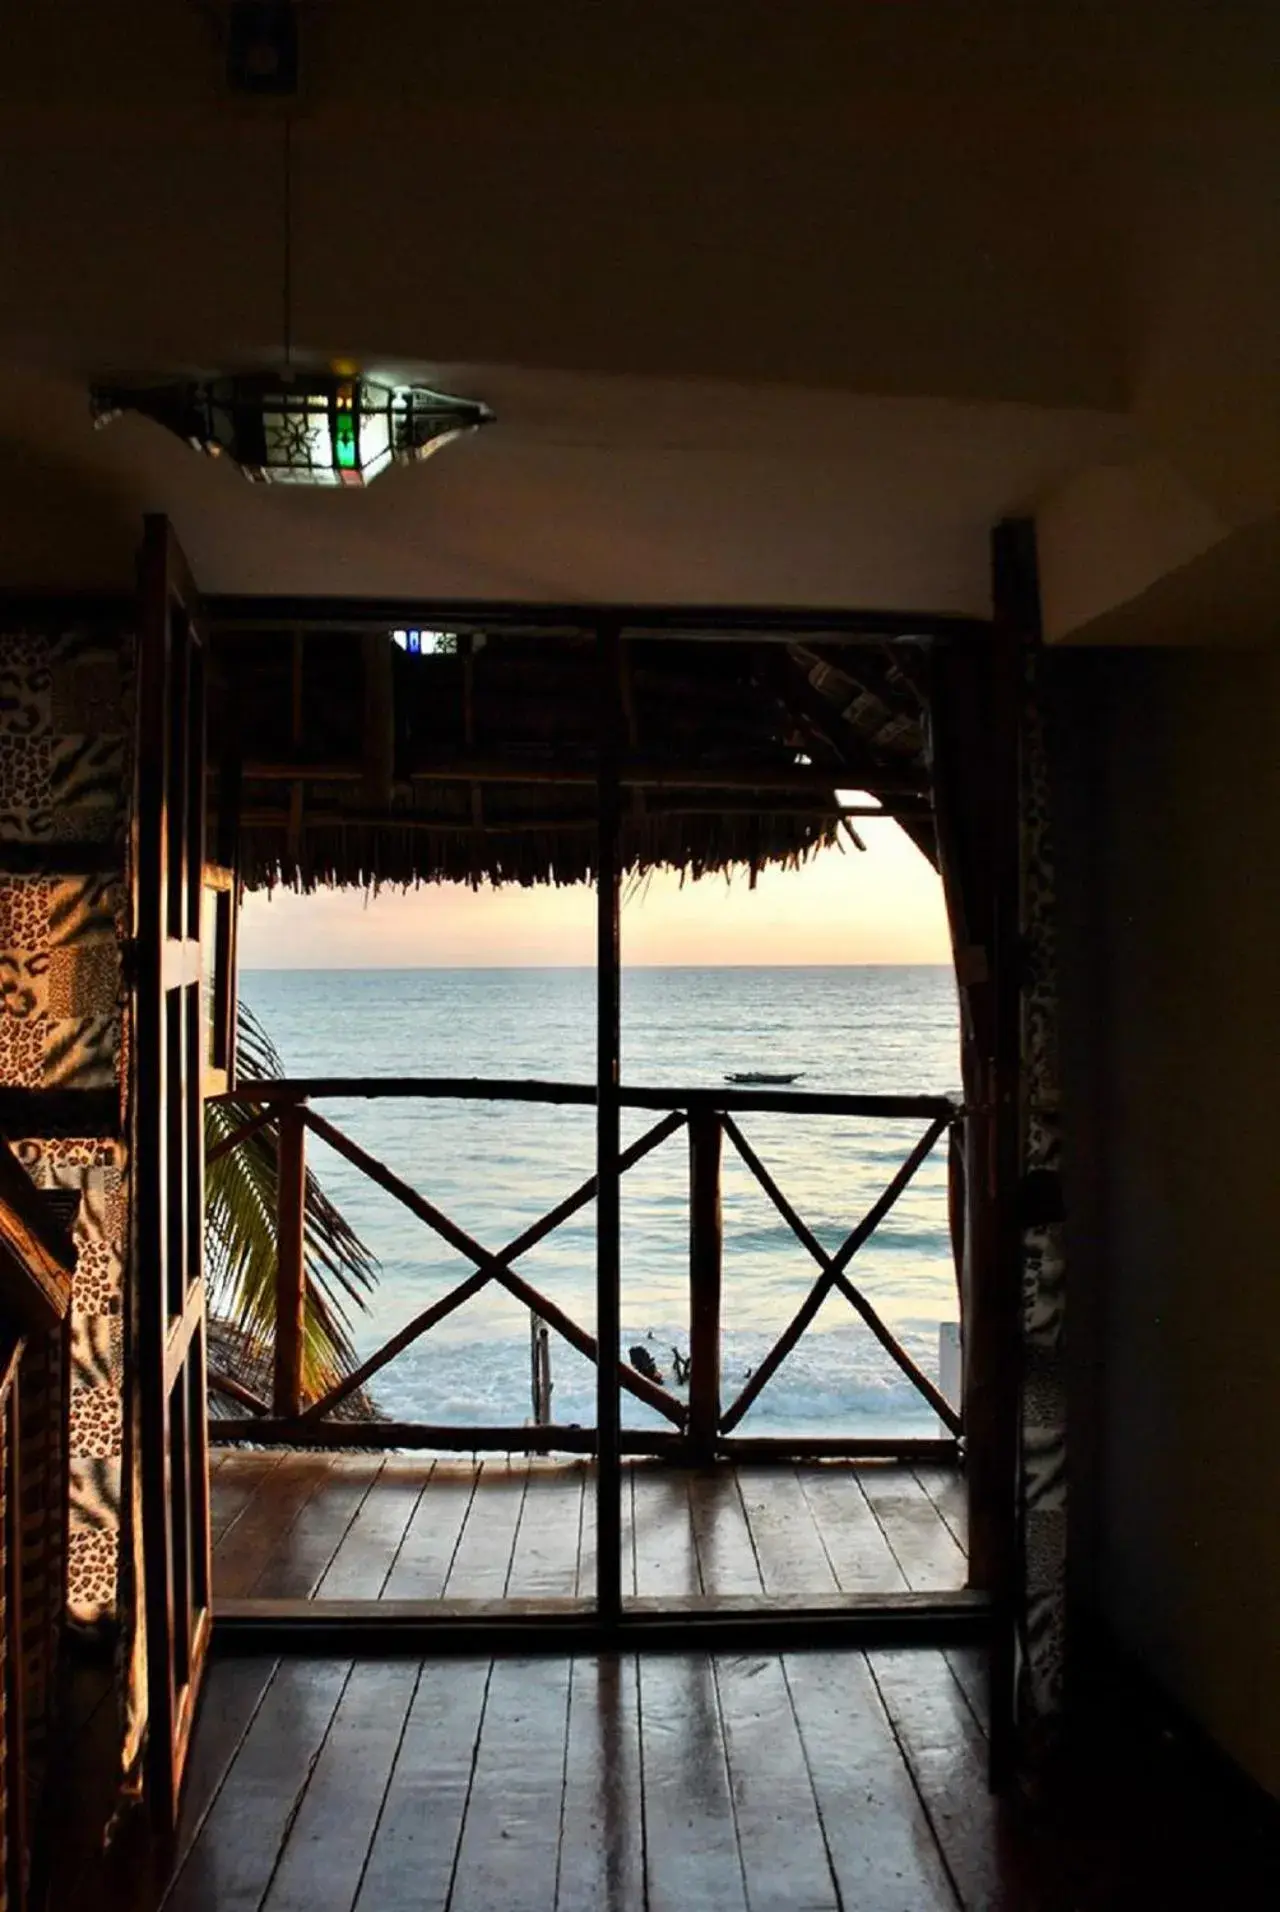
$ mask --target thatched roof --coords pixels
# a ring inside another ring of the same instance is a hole
[[[241,765],[239,864],[247,887],[407,884],[437,881],[569,884],[594,877],[598,682],[592,639],[586,634],[467,633],[411,651],[387,631],[325,629],[220,632],[215,645],[211,743],[215,766]],[[926,851],[932,847],[919,701],[903,660],[885,645],[813,646],[674,638],[630,640],[622,646],[623,860],[629,873],[665,866],[691,875],[799,864],[845,829],[837,789],[857,788],[892,801]]]

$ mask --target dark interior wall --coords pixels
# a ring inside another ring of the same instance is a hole
[[[1280,1796],[1280,1204],[1274,1112],[1280,1093],[1280,1045],[1276,1016],[1280,888],[1274,844],[1280,813],[1280,658],[1260,653],[1162,652],[1058,658],[1055,733],[1064,992],[1064,1085],[1070,1226],[1073,1483],[1072,1570],[1075,1595],[1246,1771]]]

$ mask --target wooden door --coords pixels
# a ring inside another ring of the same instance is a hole
[[[140,572],[137,757],[134,862],[136,1100],[133,1132],[141,1406],[141,1481],[149,1711],[147,1784],[154,1811],[162,1824],[175,1818],[211,1629],[211,1572],[207,1452],[204,1270],[203,1095],[205,1034],[201,950],[205,817],[205,651],[191,578],[166,518],[147,518]]]

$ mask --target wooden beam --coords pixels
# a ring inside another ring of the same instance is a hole
[[[563,1452],[595,1456],[598,1447],[595,1427],[575,1425],[461,1425],[397,1421],[349,1421],[313,1422],[306,1418],[227,1418],[212,1424],[217,1441],[231,1445],[243,1440],[261,1446],[324,1450],[334,1448],[380,1451],[390,1449],[435,1450],[446,1452]],[[669,1429],[623,1430],[621,1452],[631,1455],[678,1459],[684,1454],[684,1435]]]
[[[307,1112],[302,1104],[286,1108],[281,1114],[278,1154],[277,1210],[277,1258],[273,1408],[278,1417],[296,1417],[303,1405],[303,1347],[306,1285],[305,1262],[305,1137]]]
[[[291,666],[291,711],[290,722],[292,747],[295,754],[301,750],[304,734],[305,636],[302,627],[296,627],[292,633]],[[296,859],[301,854],[305,793],[304,780],[296,775],[290,787],[287,832],[287,846],[290,857]]]
[[[453,818],[405,808],[378,810],[309,805],[302,827],[309,830],[352,828],[427,833],[450,837],[539,835],[564,832],[594,833],[597,827],[595,816],[547,815],[485,820],[473,802],[471,818]],[[928,805],[890,801],[884,805],[822,803],[783,796],[765,800],[736,798],[730,802],[652,802],[632,811],[628,822],[648,818],[655,822],[688,817],[742,818],[792,816],[801,819],[837,819],[849,827],[851,818],[931,822],[933,812]],[[245,828],[287,830],[292,826],[289,809],[259,805],[244,812]],[[473,797],[483,786],[472,785]]]
[[[919,1390],[938,1394],[894,1339],[869,1304],[851,1284],[841,1284],[843,1269],[878,1227],[905,1190],[947,1126],[941,1118],[932,1124],[834,1256],[828,1256],[791,1208],[733,1123],[724,1124],[739,1153],[824,1271],[803,1304],[722,1418],[721,1429],[726,1435],[738,1423],[808,1328],[832,1287],[840,1285],[874,1334]],[[944,1424],[951,1425],[955,1419],[954,1410],[937,1395],[938,1400],[945,1408]]]
[[[358,1389],[393,1358],[484,1287],[492,1276],[483,1268],[418,1315],[304,1413],[304,1423],[318,1422]],[[537,1244],[596,1197],[596,1179],[594,1175],[501,1250],[498,1259],[509,1264]],[[673,1113],[624,1151],[619,1164],[620,1173],[628,1170],[681,1128],[684,1118]]]
[[[970,1577],[992,1596],[996,1623],[992,1631],[990,1778],[996,1790],[1010,1781],[1016,1761],[1018,1643],[1026,1595],[1017,1504],[1023,1347],[1022,1254],[1019,1193],[1021,1169],[1021,994],[1025,956],[1021,931],[1019,698],[1023,649],[1040,641],[1040,611],[1034,522],[1012,519],[997,526],[992,537],[992,596],[995,615],[986,700],[990,840],[983,846],[994,871],[994,916],[991,955],[995,1007],[988,1110],[980,1117],[986,1132],[987,1189],[975,1192],[981,1261],[974,1273],[966,1350],[965,1406],[971,1468]]]
[[[801,1596],[796,1602],[771,1596],[716,1596],[647,1602],[629,1597],[614,1619],[591,1616],[588,1601],[539,1599],[530,1601],[424,1602],[293,1600],[223,1600],[216,1607],[214,1649],[233,1654],[364,1656],[457,1654],[490,1659],[501,1655],[586,1654],[620,1650],[723,1653],[780,1652],[821,1645],[857,1649],[900,1646],[953,1646],[986,1639],[991,1621],[982,1597],[964,1593],[916,1594],[904,1591],[887,1595]]]
[[[366,632],[361,640],[364,677],[363,741],[363,780],[365,799],[372,806],[386,810],[391,802],[395,763],[394,648],[389,633]]]
[[[598,1360],[597,1340],[547,1297],[484,1247],[443,1212],[323,1117],[308,1109],[303,1112],[305,1121],[321,1138],[414,1213],[459,1252],[548,1322],[557,1332],[589,1360]],[[619,1383],[671,1421],[682,1425],[687,1413],[683,1403],[620,1361],[616,1363]]]
[[[249,1120],[243,1123],[208,1150],[205,1158],[206,1168],[219,1160],[277,1119],[278,1111],[274,1106],[268,1105]],[[234,1092],[228,1092],[229,1097]]]
[[[926,637],[979,644],[990,632],[988,618],[922,609],[564,603],[525,603],[506,600],[222,595],[203,600],[207,622],[217,632],[282,630],[294,627],[391,630],[415,627],[464,632],[562,633],[587,638],[607,624],[630,637],[798,639],[837,643],[863,638],[872,643]]]
[[[621,951],[620,946],[621,866],[620,854],[622,723],[622,648],[618,624],[604,620],[596,629],[596,992],[597,1014],[596,1077],[597,1223],[596,1314],[602,1358],[597,1365],[596,1604],[600,1621],[609,1626],[617,1620],[622,1606],[621,1404],[614,1361],[621,1341],[621,1240],[620,1179],[617,1167],[620,1144]]]
[[[623,788],[736,791],[827,792],[850,785],[891,795],[929,797],[928,776],[907,767],[849,779],[837,770],[813,764],[767,765],[739,762],[716,766],[619,759],[618,779]],[[412,783],[450,783],[593,788],[597,781],[594,761],[564,762],[549,756],[531,761],[466,752],[409,768]],[[299,752],[287,758],[257,759],[244,763],[244,778],[251,781],[364,781],[364,765],[354,761],[313,760]]]
[[[597,1092],[592,1085],[516,1079],[433,1077],[333,1077],[244,1080],[235,1090],[209,1099],[265,1106],[331,1097],[347,1099],[413,1098],[504,1101],[594,1106]],[[660,1110],[715,1109],[723,1112],[766,1111],[950,1122],[963,1112],[963,1104],[944,1096],[882,1095],[726,1086],[716,1089],[658,1086],[623,1086],[619,1091],[621,1107]]]
[[[689,1122],[690,1221],[689,1274],[690,1304],[689,1442],[691,1457],[697,1465],[711,1461],[720,1422],[722,1249],[721,1174],[721,1117],[714,1111],[699,1110]]]
[[[64,1320],[70,1308],[76,1253],[70,1234],[58,1225],[45,1205],[42,1195],[14,1153],[0,1140],[0,1297],[11,1326],[23,1332],[49,1332]]]

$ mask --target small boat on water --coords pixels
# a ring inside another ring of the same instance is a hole
[[[786,1073],[752,1072],[727,1073],[725,1077],[726,1082],[742,1086],[782,1086],[791,1084],[801,1079],[804,1072]]]

